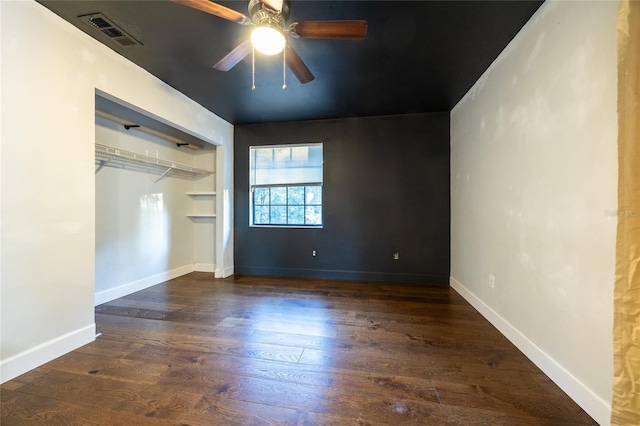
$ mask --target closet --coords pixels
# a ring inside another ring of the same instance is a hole
[[[185,132],[167,125],[158,120],[96,95],[95,148],[95,219],[95,304],[100,304],[193,271],[215,272],[216,207],[216,147]]]

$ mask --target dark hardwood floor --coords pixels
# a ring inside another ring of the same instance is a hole
[[[2,385],[0,424],[7,425],[401,425],[595,425],[594,421],[469,305],[451,288],[393,284],[244,277],[214,280],[209,273],[193,273],[96,307],[96,320],[99,336],[96,341]]]

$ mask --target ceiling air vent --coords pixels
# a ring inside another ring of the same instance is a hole
[[[127,33],[121,28],[116,25],[104,15],[100,13],[95,13],[77,17],[87,24],[95,30],[100,32],[105,36],[119,44],[120,46],[127,47],[143,44],[141,43]]]

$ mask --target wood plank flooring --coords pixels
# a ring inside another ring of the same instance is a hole
[[[0,424],[13,425],[567,425],[596,425],[585,413],[451,288],[395,284],[244,277],[213,279],[209,273],[193,273],[96,307],[96,325],[101,334],[96,341],[2,385]]]

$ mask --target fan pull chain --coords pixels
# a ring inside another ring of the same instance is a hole
[[[253,47],[252,50],[252,90],[255,90],[256,86],[255,85],[255,47]]]
[[[282,88],[283,90],[286,89],[286,46],[283,50],[283,84]]]

